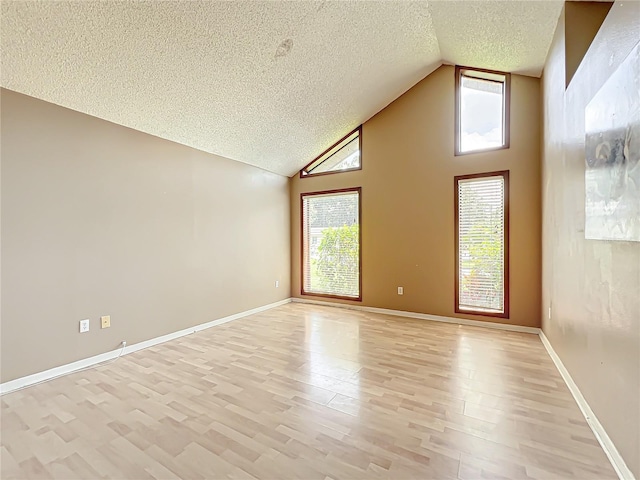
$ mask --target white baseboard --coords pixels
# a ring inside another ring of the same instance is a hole
[[[587,422],[611,463],[619,478],[623,480],[635,480],[635,477],[616,448],[613,442],[606,432],[604,428],[595,415],[584,397],[542,330],[539,335],[542,342],[548,353],[574,398]]]
[[[22,388],[80,370],[110,360],[117,358],[121,353],[121,347],[117,349],[54,368],[41,372],[16,379],[0,384],[0,396]],[[292,302],[290,297],[286,299],[228,316],[144,341],[125,347],[121,354],[124,355],[187,335],[270,309]]]
[[[531,327],[482,321],[471,320],[420,313],[379,308],[322,301],[297,297],[292,299],[292,302],[321,305],[369,312],[403,317],[464,325],[527,333],[538,335],[541,329],[535,327]]]

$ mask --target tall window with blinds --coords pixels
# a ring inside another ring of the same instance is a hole
[[[509,224],[508,201],[508,171],[488,173],[455,177],[455,204],[456,218],[455,225],[456,259],[455,308],[456,313],[467,313],[509,318],[508,242]]]
[[[357,300],[361,300],[361,256],[360,205],[361,187],[347,189],[301,194],[302,270],[302,294]]]

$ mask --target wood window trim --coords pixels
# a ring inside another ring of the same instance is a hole
[[[362,187],[351,187],[349,188],[337,189],[320,191],[306,192],[300,194],[300,274],[301,286],[300,293],[304,296],[310,296],[358,302],[362,302]],[[326,195],[335,194],[348,193],[351,192],[358,192],[358,240],[359,244],[358,251],[358,283],[358,297],[354,297],[338,295],[306,292],[304,286],[304,270],[305,264],[304,260],[305,256],[304,231],[304,198],[308,196]]]
[[[510,288],[509,265],[509,236],[510,232],[509,221],[509,209],[510,205],[509,184],[509,170],[497,171],[457,176],[454,177],[455,215],[454,227],[455,231],[454,235],[455,241],[455,298],[454,309],[455,313],[460,314],[479,315],[487,317],[502,318],[508,319],[510,314]],[[480,310],[466,309],[460,309],[459,304],[460,293],[459,288],[459,219],[459,181],[473,179],[491,177],[502,176],[504,180],[504,312],[493,312]]]
[[[455,69],[455,104],[454,127],[454,156],[461,156],[496,151],[510,148],[510,113],[511,81],[511,74],[507,72],[460,66],[456,64]],[[504,81],[505,89],[503,97],[503,119],[504,143],[502,146],[484,149],[474,150],[463,152],[460,149],[461,133],[461,77],[464,71],[471,71],[488,74],[504,76]]]
[[[320,154],[302,168],[299,173],[299,178],[307,178],[321,176],[325,175],[336,174],[353,171],[362,170],[362,124],[351,131]],[[319,159],[356,132],[358,132],[358,139],[360,155],[360,166],[351,168],[333,171],[314,173],[308,173],[303,175],[304,172]]]

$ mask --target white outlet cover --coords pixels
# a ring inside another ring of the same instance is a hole
[[[279,282],[277,279],[275,282],[275,287],[278,288],[279,286]]]
[[[80,333],[85,333],[89,331],[90,327],[90,319],[80,320]]]
[[[403,287],[398,287],[398,295],[403,295]]]

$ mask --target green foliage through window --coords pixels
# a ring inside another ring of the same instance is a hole
[[[492,174],[494,175],[457,179],[458,205],[458,259],[458,278],[457,309],[471,311],[480,311],[505,314],[506,281],[505,230],[505,176]]]
[[[318,283],[323,290],[328,290],[335,286],[344,294],[350,296],[358,296],[359,236],[359,225],[355,224],[338,227],[330,227],[323,230],[321,239],[318,248],[318,256],[316,273]]]
[[[303,194],[302,201],[303,233],[303,293],[335,296],[356,299],[360,297],[360,236],[359,213],[360,188],[337,191]]]

